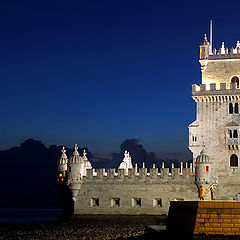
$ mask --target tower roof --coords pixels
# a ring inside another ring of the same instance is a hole
[[[64,146],[63,146],[61,151],[62,153],[62,154],[58,161],[58,164],[67,164],[68,160],[66,153],[66,150]]]
[[[87,157],[87,153],[85,149],[83,150],[83,154],[82,158],[84,162],[84,166],[90,168],[92,167],[90,162]]]
[[[198,163],[209,163],[210,162],[210,158],[206,153],[205,149],[203,147],[202,151],[201,151],[199,156],[197,156],[196,161]]]
[[[201,47],[203,45],[209,45],[209,43],[207,39],[207,35],[205,33],[204,35],[204,39],[201,43]]]
[[[82,157],[79,155],[77,144],[74,144],[74,146],[73,150],[74,150],[70,158],[69,159],[69,163],[82,163],[83,161]]]

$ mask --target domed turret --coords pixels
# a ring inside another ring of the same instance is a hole
[[[63,182],[66,175],[67,167],[68,159],[66,153],[65,147],[63,145],[62,151],[61,149],[62,154],[57,163],[57,179],[58,183],[59,181]]]
[[[83,151],[83,157],[82,158],[84,162],[83,176],[86,176],[86,170],[88,169],[92,169],[91,163],[90,162],[87,157],[87,153],[85,149]]]
[[[70,158],[69,158],[67,170],[67,183],[72,193],[72,198],[74,202],[76,201],[76,197],[81,187],[83,172],[84,162],[82,158],[79,154],[77,148],[78,150],[77,144],[74,145],[74,150]]]
[[[68,180],[72,181],[76,181],[81,180],[81,179],[83,175],[83,170],[84,162],[82,158],[79,154],[77,148],[78,150],[77,144],[74,145],[74,150],[70,158],[69,158],[67,170],[67,174]]]
[[[209,163],[210,160],[208,159],[210,159],[208,155],[206,153],[205,149],[201,149],[203,150],[201,151],[199,156],[197,156],[196,161],[196,162],[201,163]]]
[[[207,39],[207,35],[205,33],[204,38],[204,40],[202,42],[200,46],[200,60],[207,59],[208,59],[210,50],[210,44]]]
[[[206,153],[205,149],[202,149],[199,156],[197,156],[195,164],[195,180],[197,185],[206,184],[210,183],[211,181],[211,164],[209,156]]]

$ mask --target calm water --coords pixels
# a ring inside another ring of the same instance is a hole
[[[60,209],[17,209],[19,208],[13,209],[1,209],[0,207],[0,223],[4,223],[9,222],[15,223],[34,222],[38,222],[50,220],[56,220],[59,215],[61,214],[62,210]]]

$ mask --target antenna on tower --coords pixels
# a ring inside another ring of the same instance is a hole
[[[212,55],[213,51],[213,22],[214,21],[210,20],[210,52]]]

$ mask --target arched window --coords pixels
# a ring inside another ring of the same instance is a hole
[[[235,103],[234,108],[234,113],[237,114],[239,113],[239,108],[238,103]]]
[[[237,83],[237,88],[239,88],[239,78],[236,76],[235,76],[231,79],[231,83]]]
[[[229,138],[232,138],[232,130],[228,130],[228,134]]]
[[[233,133],[233,138],[238,138],[238,134],[237,130],[234,130]]]
[[[230,158],[230,166],[233,167],[238,167],[238,156],[236,154],[232,154]]]
[[[233,104],[231,103],[229,103],[229,114],[233,114]]]

